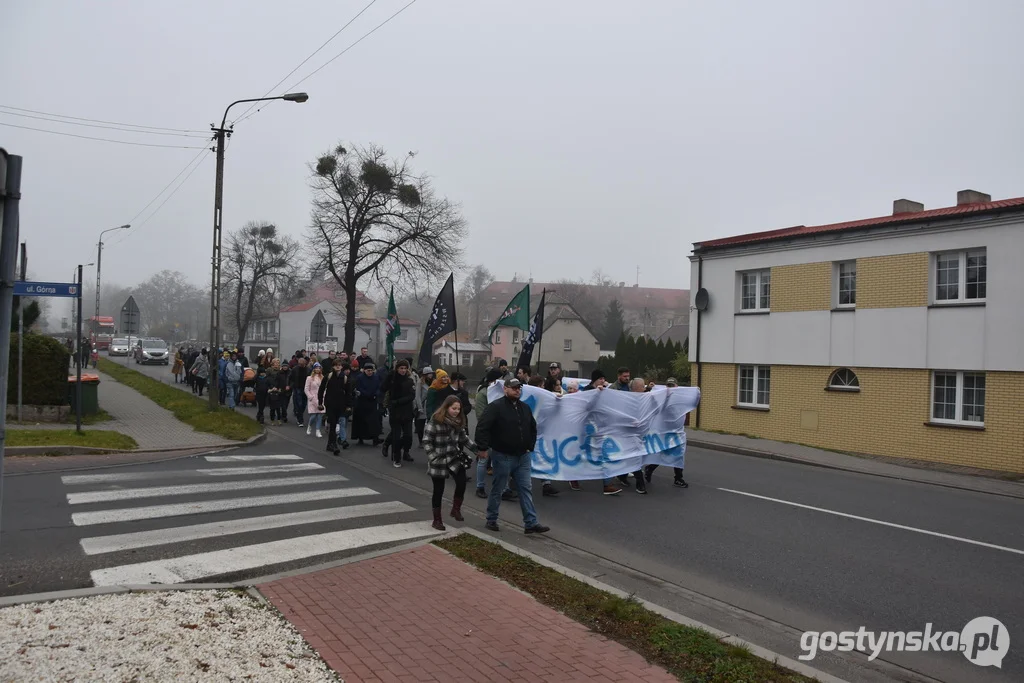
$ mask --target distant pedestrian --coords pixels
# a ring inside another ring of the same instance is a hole
[[[360,369],[365,369],[369,365],[374,365],[372,357],[368,353],[368,348],[363,346],[360,350],[360,355],[356,358],[356,362],[357,362]]]
[[[467,470],[471,464],[473,458],[463,449],[475,447],[467,432],[467,418],[462,412],[462,405],[457,396],[449,396],[427,422],[424,435],[424,446],[428,461],[428,474],[432,477],[433,487],[432,504],[433,518],[432,527],[441,531],[446,530],[442,520],[441,507],[447,477],[451,476],[455,482],[453,505],[450,512],[451,517],[458,521],[464,521],[461,510],[467,483]]]
[[[225,393],[228,408],[234,411],[239,395],[240,387],[244,372],[244,369],[237,359],[237,355],[232,353],[224,366],[223,375]]]
[[[269,385],[268,396],[271,424],[275,426],[281,425],[281,419],[284,414],[283,407],[286,401],[285,394],[288,378],[288,371],[282,369],[280,360],[275,358],[272,362],[271,368],[268,374]]]
[[[193,363],[191,373],[194,378],[195,387],[197,394],[201,397],[210,375],[210,365],[207,348],[203,348],[199,353]]]
[[[265,423],[265,416],[264,412],[268,400],[269,382],[266,368],[260,365],[256,369],[256,376],[254,385],[254,389],[257,405],[257,422],[261,425]]]
[[[304,389],[309,373],[310,369],[307,365],[307,359],[303,356],[299,356],[295,366],[291,371],[289,380],[289,384],[292,389],[292,400],[297,426],[303,426],[303,414],[306,408],[307,400],[306,393]]]
[[[447,372],[439,368],[435,373],[435,377],[427,391],[424,403],[426,414],[429,416],[434,414],[446,396],[452,394],[449,390],[451,379]]]
[[[479,458],[487,458],[489,449],[494,473],[494,482],[505,482],[511,475],[517,484],[518,496],[526,534],[546,533],[550,528],[539,523],[533,501],[531,489],[531,453],[536,446],[537,434],[537,424],[530,407],[521,401],[522,385],[518,379],[512,379],[504,384],[504,397],[489,404],[479,419],[476,430],[476,441]],[[499,486],[493,486],[488,498],[486,528],[495,531],[499,530],[497,522],[502,493]]]
[[[434,379],[433,369],[428,365],[421,368],[416,388],[416,397],[417,415],[415,421],[415,426],[419,447],[423,448],[424,429],[426,421],[429,417],[426,411],[425,402],[427,392]]]
[[[171,374],[174,374],[175,384],[179,384],[184,373],[184,364],[183,351],[180,347],[176,352]]]
[[[684,468],[674,467],[674,478],[673,485],[680,488],[688,488],[689,484],[685,480],[683,476]],[[653,472],[658,468],[658,464],[651,464],[644,467],[644,474],[646,482],[651,483]],[[678,381],[674,378],[669,378],[666,382],[666,387],[670,390],[678,386]]]
[[[381,380],[380,376],[376,375],[376,368],[372,363],[364,366],[355,381],[355,404],[353,414],[353,437],[361,445],[367,440],[371,440],[373,446],[379,446],[381,442],[381,416],[379,407]]]
[[[475,404],[475,409],[478,417],[482,416],[489,402],[488,397],[488,388],[497,381],[503,377],[500,369],[493,369],[488,371],[477,390]],[[481,498],[486,498],[486,476],[491,467],[489,458],[477,459],[475,483],[476,487],[476,497]]]
[[[316,438],[322,438],[321,429],[324,417],[325,409],[320,406],[318,394],[323,378],[322,367],[319,362],[315,362],[309,375],[306,379],[304,385],[304,396],[307,402],[307,409],[309,416],[306,434],[310,435],[315,425]]]
[[[335,358],[332,370],[320,384],[317,394],[318,409],[325,410],[327,420],[328,440],[326,449],[336,455],[340,454],[338,443],[339,434],[342,438],[341,447],[346,450],[349,446],[347,439],[347,416],[352,413],[353,383],[350,377],[351,369],[343,364],[340,358]]]
[[[389,421],[393,467],[401,467],[402,461],[413,462],[410,452],[412,441],[412,434],[415,406],[415,385],[410,373],[410,363],[405,359],[397,361],[395,370],[389,377],[387,385]],[[385,444],[383,454],[388,456],[388,448]]]

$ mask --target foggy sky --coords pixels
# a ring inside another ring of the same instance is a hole
[[[306,104],[278,102],[237,126],[226,153],[224,226],[229,231],[250,220],[268,220],[301,239],[310,214],[306,163],[339,142],[379,143],[395,155],[416,150],[415,167],[432,175],[439,192],[461,203],[470,228],[466,262],[486,264],[497,277],[586,278],[598,267],[615,279],[647,286],[688,288],[691,242],[739,233],[889,214],[893,198],[907,197],[932,208],[954,204],[956,190],[972,188],[1003,198],[1024,195],[1024,92],[1022,88],[1024,4],[1018,1],[728,2],[549,0],[420,0],[396,19],[299,87],[311,95]],[[232,100],[262,95],[365,5],[367,0],[332,2],[178,2],[13,0],[4,4],[4,36],[0,43],[0,104],[93,119],[206,131]],[[22,238],[28,240],[30,268],[38,279],[67,281],[75,264],[94,261],[99,231],[131,221],[138,227],[164,198],[131,220],[199,151],[123,146],[0,127],[0,146],[24,157]],[[111,232],[104,253],[104,281],[132,284],[163,268],[178,269],[203,286],[209,280],[214,164],[211,153],[175,196],[125,240]],[[275,92],[280,93],[405,4],[406,0],[381,0]],[[125,133],[0,115],[0,122],[116,139],[203,146],[204,140]]]

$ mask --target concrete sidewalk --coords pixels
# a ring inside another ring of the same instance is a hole
[[[1024,499],[1024,482],[997,478],[987,471],[958,468],[959,472],[942,464],[913,461],[902,464],[891,458],[852,455],[819,449],[801,445],[742,436],[708,432],[686,428],[687,442],[690,446],[724,451],[744,455],[778,460],[923,483]]]
[[[441,681],[590,681],[594,683],[630,681],[654,683],[678,680],[665,670],[647,663],[641,655],[586,628],[581,624],[433,546],[425,546],[258,585],[257,590],[268,598],[345,681],[369,683]]]
[[[115,419],[83,427],[89,430],[104,431],[116,431],[131,437],[137,442],[139,451],[200,448],[235,445],[239,443],[216,435],[197,431],[176,419],[174,415],[134,389],[120,383],[110,376],[96,370],[89,369],[100,376],[99,395],[99,405]],[[74,429],[74,424],[56,424],[20,425],[9,423],[8,429]]]

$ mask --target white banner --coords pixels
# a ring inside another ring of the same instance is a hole
[[[536,387],[523,386],[522,401],[532,409],[538,424],[538,441],[532,456],[532,475],[537,478],[556,480],[590,480],[607,478],[634,472],[649,464],[684,468],[686,438],[684,430],[685,416],[700,402],[700,390],[694,387],[663,388],[657,392],[635,393],[610,389],[582,391],[560,397]],[[504,396],[504,383],[499,381],[488,389],[489,403]]]

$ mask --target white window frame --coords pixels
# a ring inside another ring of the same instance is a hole
[[[981,376],[984,380],[986,372],[972,371],[932,370],[931,376],[929,404],[930,408],[929,416],[930,422],[937,424],[945,424],[975,427],[984,427],[984,420],[964,420],[963,415],[963,397],[965,376]],[[956,383],[955,392],[955,415],[953,419],[935,417],[935,390],[937,374],[955,374]],[[983,394],[982,411],[983,417],[986,405],[987,381],[986,386],[981,390]]]
[[[462,353],[462,365],[471,366],[472,362],[471,354],[467,353]]]
[[[500,344],[501,342],[501,331],[499,327],[497,330],[496,328],[494,332],[493,343],[496,344]]]
[[[856,260],[841,261],[834,262],[833,271],[833,307],[839,309],[852,309],[856,308],[856,299],[857,289],[856,285],[857,265]],[[853,299],[852,303],[841,303],[842,270],[844,266],[853,266],[853,290],[852,288]]]
[[[484,322],[490,322],[491,320],[491,315],[490,311],[485,310],[483,313],[482,320]]]
[[[512,343],[515,344],[519,343],[520,330],[517,328],[512,330]]]
[[[327,327],[326,336],[329,337],[333,337],[334,335],[334,324],[328,323],[326,327]]]
[[[771,269],[759,269],[761,270],[744,271],[740,271],[737,275],[738,311],[742,313],[770,312],[770,283]],[[754,307],[744,307],[744,290],[743,292],[744,278],[748,276],[753,276],[755,285]],[[766,285],[768,289],[767,301],[762,301],[763,297],[763,290]]]
[[[572,352],[572,339],[563,339],[563,351],[568,352]]]
[[[771,367],[767,365],[758,365],[744,364],[737,367],[737,389],[736,400],[738,406],[756,408],[761,408],[766,409],[770,407],[770,387],[771,377],[770,373]],[[742,378],[744,369],[753,369],[753,380],[751,392],[752,402],[746,402],[742,400]],[[767,402],[763,403],[758,402],[760,392],[759,387],[761,379],[767,379],[768,385],[767,398]]]
[[[987,250],[984,246],[980,248],[941,252],[933,253],[931,261],[931,302],[936,305],[952,305],[966,303],[985,303],[987,298]],[[938,264],[940,258],[953,255],[957,256],[958,267],[957,290],[958,297],[954,298],[942,299],[938,298]],[[984,283],[986,296],[970,298],[967,297],[967,261],[969,257],[979,255],[985,258],[985,276]]]

